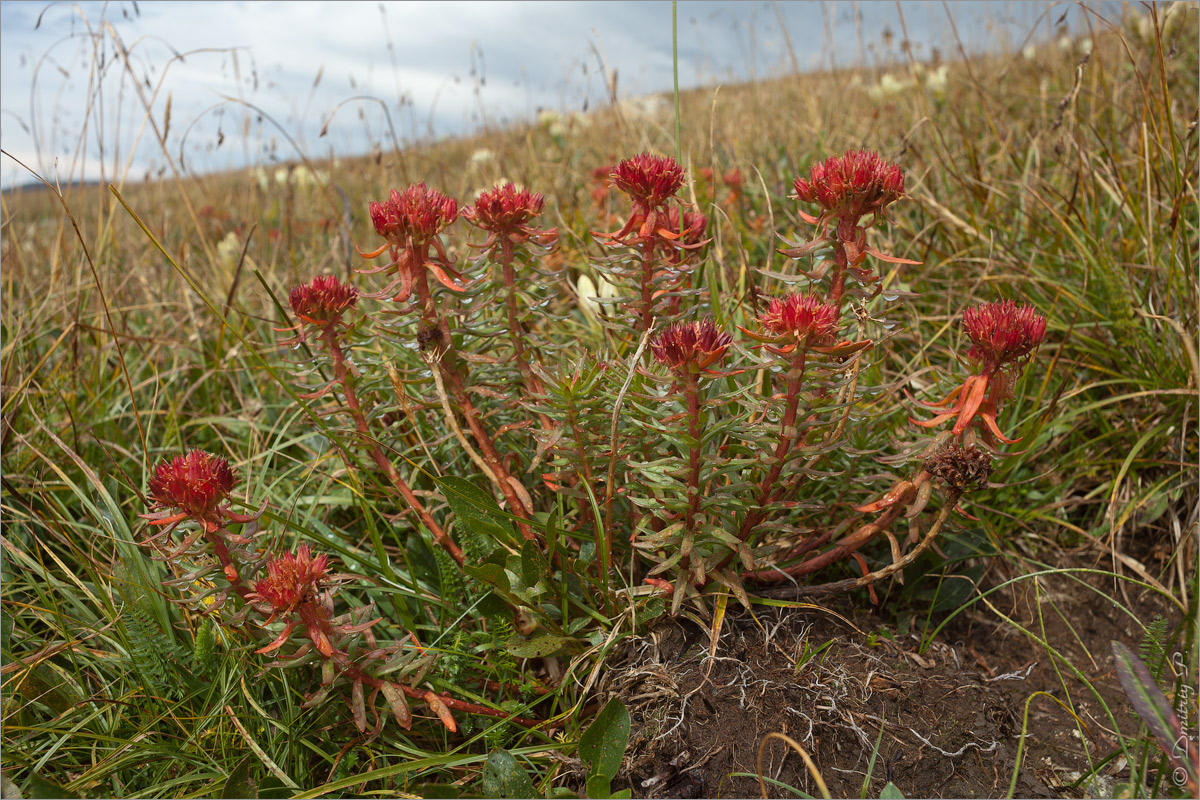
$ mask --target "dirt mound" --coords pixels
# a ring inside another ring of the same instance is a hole
[[[834,797],[878,797],[889,780],[908,797],[993,797],[1006,795],[1012,778],[1027,698],[1044,690],[1031,704],[1027,739],[1015,790],[1016,797],[1077,796],[1107,792],[1130,772],[1119,754],[1102,766],[1096,781],[1071,784],[1120,748],[1109,716],[1064,664],[1054,664],[1046,650],[988,612],[963,614],[922,652],[916,635],[900,636],[879,615],[861,612],[850,618],[830,609],[761,609],[727,616],[716,653],[709,656],[709,630],[685,618],[663,619],[647,635],[631,639],[610,659],[600,695],[621,697],[629,708],[633,726],[621,779],[640,797],[759,797],[758,758],[769,796],[795,797],[789,787],[820,797],[818,785],[796,750],[772,733],[784,734],[806,751]],[[1027,592],[1009,592],[1004,613],[1019,624],[1041,631],[1055,649],[1075,663],[1098,690],[1126,737],[1138,730],[1113,671],[1109,643],[1114,638],[1136,647],[1138,626],[1081,583],[1058,576],[1033,604]],[[1073,706],[1084,723],[1082,727],[1054,699]]]

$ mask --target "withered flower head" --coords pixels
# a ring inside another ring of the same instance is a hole
[[[369,213],[376,232],[390,244],[397,247],[418,246],[427,243],[453,222],[458,217],[458,206],[455,200],[434,189],[427,188],[423,181],[408,187],[403,193],[393,189],[386,201],[369,203]]]
[[[983,363],[985,374],[992,374],[1004,366],[1031,355],[1041,343],[1046,331],[1047,319],[1030,306],[1018,306],[1011,299],[982,304],[963,313],[964,327],[973,344],[966,356]]]
[[[904,193],[904,178],[900,168],[885,161],[875,152],[867,150],[851,150],[840,156],[834,156],[811,167],[809,179],[797,177],[794,182],[796,197],[803,202],[819,204],[823,209],[823,216],[849,217],[858,218],[867,214],[877,214]]]
[[[759,321],[763,328],[774,336],[791,338],[796,341],[809,340],[819,340],[831,335],[836,331],[838,322],[838,313],[835,306],[825,302],[818,296],[804,293],[793,293],[783,297],[771,299],[767,309],[760,314]]]
[[[681,234],[679,242],[686,245],[694,245],[700,243],[703,239],[707,228],[708,220],[707,216],[697,211],[671,206],[667,213],[667,227],[670,232]]]
[[[974,447],[964,447],[956,442],[950,442],[926,459],[923,464],[924,470],[939,478],[951,489],[962,492],[985,488],[992,471],[992,457],[987,451]]]
[[[675,195],[684,182],[684,169],[670,156],[655,156],[648,153],[641,153],[618,163],[612,174],[614,183],[620,190],[628,195],[639,205],[646,209],[654,209],[662,207],[666,201]]]
[[[318,276],[309,283],[293,288],[289,295],[289,303],[295,315],[305,322],[318,327],[325,327],[336,323],[344,313],[356,305],[358,296],[357,290],[349,285],[340,283],[336,276]]]
[[[225,459],[196,448],[185,454],[161,461],[156,466],[148,487],[151,498],[158,507],[175,509],[210,528],[220,527],[222,520],[220,504],[225,501],[238,482],[237,475]]]
[[[259,600],[269,603],[276,612],[283,612],[294,608],[302,602],[314,598],[320,582],[326,576],[328,556],[323,554],[312,558],[307,544],[302,544],[295,554],[286,553],[267,564],[268,577],[255,583],[255,594]]]
[[[732,341],[731,336],[717,327],[713,321],[708,319],[685,323],[675,323],[659,333],[651,343],[651,351],[657,361],[672,370],[684,372],[706,368],[722,358]]]

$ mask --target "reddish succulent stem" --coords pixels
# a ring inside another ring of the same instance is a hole
[[[483,425],[479,414],[471,402],[460,375],[445,351],[451,343],[449,328],[445,318],[437,313],[424,271],[417,273],[415,285],[423,319],[434,324],[440,333],[442,357],[438,359],[437,366],[459,405],[468,425],[482,452],[483,459],[495,477],[495,483],[507,501],[512,513],[519,517],[528,517],[533,509],[527,509],[519,494],[515,491],[510,480],[510,475],[489,433]],[[518,525],[524,538],[533,541],[537,538],[526,522],[519,520]]]
[[[332,646],[332,639],[335,629],[324,607],[313,599],[300,604],[296,611],[304,622],[310,638],[324,657],[332,661],[345,677],[352,682],[360,682],[375,689],[380,689],[387,683],[391,683],[411,698],[425,700],[428,692],[400,683],[381,679],[367,672],[351,661],[349,654]],[[535,727],[545,724],[541,721],[517,716],[481,705],[457,699],[445,694],[437,694],[438,698],[449,708],[465,712],[509,720],[526,727]]]
[[[371,457],[413,509],[437,542],[462,566],[465,560],[461,550],[426,509],[386,456],[373,436],[350,378],[350,372],[343,352],[337,340],[335,330],[330,325],[321,335],[329,350],[333,363],[336,380],[342,387],[348,409],[363,440],[366,444]]]
[[[653,309],[653,276],[655,264],[656,237],[652,234],[643,239],[641,257],[642,265],[640,306],[641,310],[641,331],[648,331],[654,318]]]
[[[689,371],[684,377],[685,384],[684,388],[688,405],[688,431],[691,441],[689,459],[689,470],[687,486],[689,497],[689,504],[686,519],[686,530],[694,531],[695,519],[699,509],[701,496],[700,479],[702,453],[700,440],[702,433],[700,422],[700,398],[697,376]]]
[[[788,374],[784,414],[781,421],[780,438],[776,446],[770,469],[759,485],[757,503],[757,508],[747,513],[739,531],[738,538],[745,542],[755,529],[766,517],[766,506],[775,500],[778,493],[776,486],[787,456],[798,436],[795,429],[800,396],[806,364],[807,347],[797,346]]]
[[[544,725],[545,721],[517,716],[478,704],[457,699],[445,694],[437,694],[438,698],[449,708],[466,713],[476,714],[511,721],[523,726],[531,728]],[[367,673],[352,663],[340,666],[343,673],[350,681],[359,681],[378,690],[386,683],[393,683],[407,695],[415,699],[425,700],[426,692],[404,684],[383,680]]]
[[[507,291],[506,301],[509,331],[515,353],[515,358],[518,370],[528,389],[534,393],[540,393],[542,388],[540,380],[533,374],[525,355],[524,338],[520,329],[516,293],[516,276],[513,264],[514,250],[512,242],[506,237],[501,237],[500,262]]]
[[[236,593],[245,600],[252,590],[242,582],[240,574],[233,562],[227,545],[220,535],[214,532],[206,532],[205,537],[212,546],[214,553],[223,569],[226,578]]]
[[[834,266],[830,281],[830,287],[827,298],[837,310],[837,318],[840,319],[845,285],[845,278],[848,265],[848,258],[845,247],[838,234],[836,232],[833,238]]]

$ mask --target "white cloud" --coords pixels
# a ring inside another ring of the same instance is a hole
[[[29,165],[49,171],[57,154],[63,171],[87,124],[82,173],[90,179],[100,175],[98,138],[121,136],[120,153],[127,153],[145,114],[110,38],[87,36],[107,22],[131,51],[132,69],[148,95],[162,78],[162,89],[153,101],[153,118],[161,124],[169,94],[172,107],[169,150],[175,156],[185,130],[188,166],[197,169],[222,168],[270,159],[264,147],[276,140],[275,158],[293,158],[279,132],[236,103],[205,112],[225,96],[244,99],[268,114],[313,155],[325,156],[333,143],[341,153],[367,152],[373,139],[386,141],[386,128],[378,104],[363,103],[364,123],[353,105],[339,109],[326,139],[317,134],[339,102],[360,93],[386,102],[401,138],[467,131],[485,114],[489,119],[533,119],[539,107],[571,111],[608,102],[596,52],[618,73],[622,98],[671,89],[671,4],[658,2],[390,2],[382,16],[377,2],[247,2],[241,1],[104,3],[87,1],[77,5],[0,2],[0,138],[5,149],[37,159],[33,136],[41,138],[41,163]],[[782,73],[791,63],[772,5],[762,2],[699,3],[679,2],[680,75],[683,86]],[[989,17],[1007,18],[1023,36],[1044,4],[953,4],[967,47],[991,46],[996,31],[984,24]],[[822,57],[822,4],[780,2],[800,65]],[[942,4],[909,1],[904,7],[910,37],[953,51],[952,43],[931,41],[946,28]],[[857,52],[851,4],[830,4],[838,65],[852,64]],[[899,31],[894,3],[860,3],[866,40],[878,41],[884,25]],[[150,131],[143,133],[133,177],[163,163]],[[87,105],[89,81],[99,76],[104,113]],[[26,179],[8,159],[0,162],[0,184]],[[868,62],[882,57],[881,51],[861,54]],[[242,136],[245,118],[251,122],[248,138]],[[36,96],[29,99],[36,68]],[[106,142],[109,163],[114,141]]]

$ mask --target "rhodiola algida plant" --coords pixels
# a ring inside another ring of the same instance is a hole
[[[421,182],[365,204],[375,239],[359,243],[364,266],[348,281],[317,275],[289,291],[290,316],[278,340],[302,396],[335,434],[345,465],[373,488],[403,547],[417,597],[426,592],[460,611],[453,621],[431,614],[415,599],[404,612],[347,599],[352,577],[337,572],[336,558],[309,542],[287,551],[266,544],[260,524],[267,500],[254,515],[235,514],[226,503],[237,477],[226,459],[197,450],[162,462],[150,482],[152,532],[144,539],[160,558],[190,564],[172,585],[184,592],[201,576],[213,581],[206,608],[237,605],[226,621],[251,638],[270,666],[309,668],[308,704],[344,697],[356,728],[377,734],[388,716],[409,728],[412,699],[453,732],[462,713],[548,727],[563,709],[537,706],[545,686],[457,685],[464,657],[498,665],[529,657],[545,658],[547,681],[562,679],[556,655],[584,650],[586,629],[607,626],[627,610],[672,612],[725,590],[747,604],[751,593],[823,594],[867,587],[897,573],[935,542],[964,493],[985,488],[1000,447],[1014,443],[997,419],[1046,334],[1046,318],[1009,300],[992,300],[962,311],[972,373],[941,399],[918,402],[935,415],[914,415],[914,438],[896,454],[894,441],[859,445],[869,369],[889,347],[889,328],[878,321],[903,295],[885,293],[882,265],[901,270],[917,262],[881,252],[871,240],[906,190],[903,171],[871,151],[851,151],[820,162],[794,181],[794,199],[811,235],[778,250],[790,260],[782,270],[763,269],[744,296],[718,296],[699,271],[711,260],[709,218],[680,198],[689,176],[672,158],[642,152],[605,170],[602,177],[624,198],[624,219],[614,231],[595,231],[586,265],[555,257],[560,232],[546,220],[551,203],[536,191],[506,183],[490,188],[466,205]],[[856,477],[878,472],[880,462],[892,469],[893,484],[875,500],[855,488]],[[451,644],[429,647],[411,626],[420,615]],[[602,297],[576,296],[574,286],[610,286]],[[725,180],[742,199],[742,173],[729,171]]]

